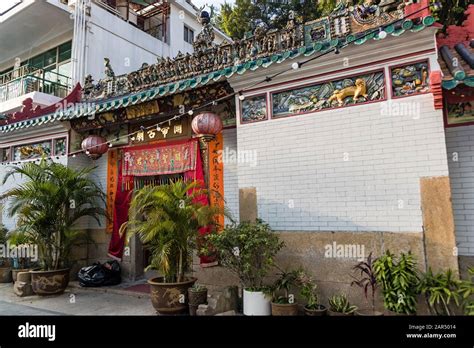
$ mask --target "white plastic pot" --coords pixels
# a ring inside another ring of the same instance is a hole
[[[244,289],[243,294],[243,309],[244,315],[251,316],[271,316],[271,303],[269,298],[265,296],[263,292],[259,291],[249,291]]]

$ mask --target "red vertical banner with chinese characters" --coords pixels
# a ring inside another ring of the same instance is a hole
[[[223,137],[222,132],[217,135],[215,139],[209,143],[209,179],[210,201],[211,206],[219,206],[222,210],[224,207],[224,164],[222,159],[223,145]],[[218,215],[215,222],[220,226],[220,230],[224,225],[224,215]]]
[[[107,233],[112,233],[114,224],[114,212],[115,200],[117,191],[118,169],[118,149],[113,149],[108,151],[107,168],[107,191],[106,206],[108,218],[107,223]]]

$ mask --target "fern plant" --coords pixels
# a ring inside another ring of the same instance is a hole
[[[192,263],[192,252],[195,248],[199,229],[208,226],[215,226],[214,216],[221,214],[231,217],[226,209],[204,204],[200,198],[208,194],[207,190],[201,188],[197,181],[189,182],[178,180],[167,185],[153,186],[146,186],[138,190],[131,202],[130,210],[136,214],[130,221],[121,226],[120,232],[123,233],[127,230],[128,237],[137,234],[142,242],[151,252],[150,264],[146,269],[156,269],[162,274],[165,283],[176,282],[182,282],[185,278],[185,273],[189,270]]]
[[[412,314],[416,313],[417,297],[417,287],[419,279],[416,260],[411,252],[402,253],[398,258],[387,250],[386,253],[377,259],[374,264],[374,270],[376,275],[377,281],[381,286],[383,295],[385,308],[393,312],[401,314]]]
[[[354,313],[357,309],[357,307],[353,305],[351,305],[347,298],[348,297],[344,294],[340,294],[342,295],[335,295],[333,296],[328,300],[330,308],[331,311],[346,314],[350,314]]]

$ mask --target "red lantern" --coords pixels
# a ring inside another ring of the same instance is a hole
[[[194,132],[196,134],[200,137],[204,138],[204,140],[210,140],[214,138],[218,134],[222,131],[223,125],[221,120],[219,116],[213,113],[209,112],[204,112],[197,115],[192,121],[191,125]]]
[[[107,152],[109,147],[107,143],[107,140],[100,136],[96,135],[90,135],[82,141],[81,147],[84,151],[91,159],[96,160],[100,157]]]

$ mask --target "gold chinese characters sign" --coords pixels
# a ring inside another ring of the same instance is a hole
[[[131,132],[134,133],[131,137],[131,144],[140,144],[163,140],[173,139],[183,137],[190,136],[190,128],[188,119],[185,118],[180,120],[175,120],[169,123],[166,123],[157,128],[154,127],[149,129],[147,128],[157,123],[156,121],[151,123],[140,125],[135,125],[131,126]],[[143,126],[145,128],[143,130],[139,127]]]
[[[156,100],[148,102],[142,103],[136,105],[128,106],[126,110],[126,115],[128,120],[132,120],[138,118],[151,115],[156,114],[160,112],[160,109],[157,101]]]

